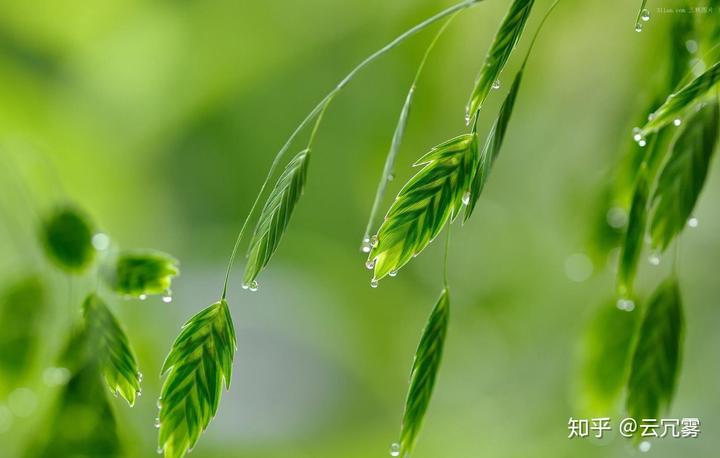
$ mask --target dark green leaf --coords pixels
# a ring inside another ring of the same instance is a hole
[[[415,255],[421,252],[440,232],[448,220],[452,220],[458,215],[464,199],[469,199],[469,189],[473,166],[477,153],[477,143],[475,134],[464,134],[435,147],[413,165],[424,167],[405,184],[389,210],[377,234],[377,242],[369,254],[368,266],[374,266],[374,282],[399,269]]]
[[[700,102],[700,99],[712,89],[720,80],[720,61],[714,64],[702,74],[669,96],[662,106],[661,106],[652,114],[650,119],[641,130],[640,135],[644,137],[655,131],[656,131],[667,125],[676,119],[681,118],[685,110],[695,103]]]
[[[669,406],[672,400],[680,365],[682,338],[684,324],[680,292],[675,278],[662,282],[651,299],[643,318],[636,346],[632,360],[627,392],[627,410],[629,416],[638,420],[648,418],[658,418]]]
[[[623,241],[620,257],[620,262],[618,270],[618,292],[624,299],[631,299],[633,292],[633,285],[641,253],[643,248],[644,238],[647,222],[648,183],[646,175],[647,171],[643,166],[640,171],[637,179],[628,220],[627,229]]]
[[[249,251],[249,257],[244,276],[244,286],[252,286],[261,270],[265,267],[275,251],[288,224],[293,211],[303,191],[305,185],[310,151],[306,149],[297,154],[286,167],[274,187],[263,209],[254,232]]]
[[[639,321],[640,314],[636,311],[629,312],[618,309],[614,300],[605,303],[593,318],[585,336],[582,373],[582,395],[585,407],[590,415],[606,415],[612,408],[626,382],[628,374],[631,352]]]
[[[474,171],[470,189],[470,200],[465,210],[464,216],[464,220],[467,221],[471,215],[474,209],[478,199],[484,187],[495,160],[501,149],[504,138],[512,113],[516,97],[521,83],[523,71],[522,70],[517,73],[510,90],[489,133],[478,160]]]
[[[514,0],[496,35],[486,58],[467,107],[467,118],[471,121],[483,104],[493,85],[498,79],[507,61],[521,36],[535,0]]]
[[[223,384],[229,389],[231,380],[233,356],[236,349],[235,333],[227,302],[223,300],[208,307],[189,320],[183,327],[162,367],[162,374],[168,374],[161,391],[159,419],[160,425],[158,444],[166,458],[179,458],[185,455],[196,443],[202,431],[204,431],[217,411]]]
[[[122,294],[136,296],[142,296],[154,294],[169,294],[173,277],[179,275],[178,261],[166,254],[159,252],[127,252],[119,255],[110,272],[106,273],[106,279],[115,291]]]
[[[111,390],[115,395],[120,394],[132,407],[140,391],[140,374],[136,360],[124,331],[104,302],[98,296],[91,294],[86,299],[83,305],[85,324],[90,344],[90,353],[96,358],[105,380]]]
[[[40,334],[41,319],[48,308],[48,298],[45,284],[39,276],[31,275],[14,282],[5,290],[0,298],[0,323],[2,327],[0,334],[0,371],[6,380],[14,383],[25,374],[34,360]]]
[[[41,235],[47,256],[59,267],[70,272],[78,272],[84,270],[93,260],[95,251],[92,245],[93,227],[88,218],[75,208],[67,206],[56,210],[44,222]]]
[[[661,172],[651,200],[652,218],[650,230],[654,247],[659,250],[665,250],[674,237],[682,231],[694,208],[705,183],[710,161],[717,144],[719,124],[719,109],[717,101],[713,101],[686,120],[681,132],[671,147],[669,157]]]
[[[412,452],[431,398],[442,355],[446,335],[449,316],[449,293],[445,288],[432,311],[424,329],[414,359],[410,377],[410,383],[402,423],[400,439],[400,456],[409,457]]]

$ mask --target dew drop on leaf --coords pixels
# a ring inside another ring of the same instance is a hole
[[[635,309],[635,304],[633,300],[626,298],[619,298],[616,305],[618,309],[629,312]]]
[[[110,238],[106,234],[102,233],[97,233],[92,236],[91,242],[94,248],[98,251],[103,251],[109,248],[110,244]]]
[[[637,32],[641,32],[643,28],[643,24],[641,22],[637,22],[639,23],[636,23],[635,30]]]
[[[674,119],[673,124],[676,126],[680,126],[682,122],[683,121],[679,118],[675,118],[677,119]]]
[[[379,283],[378,280],[373,278],[370,283],[370,284],[372,288],[377,288]]]
[[[147,299],[147,295],[145,294],[141,294],[138,296],[139,300],[143,301]]]
[[[362,242],[361,247],[361,251],[364,253],[369,253],[371,250],[370,238],[369,237],[365,237]]]
[[[501,83],[500,80],[495,80],[492,85],[491,87],[496,90],[500,88],[501,87]]]
[[[399,443],[392,443],[390,447],[390,454],[392,457],[396,457],[400,455],[400,447]]]
[[[648,258],[648,261],[651,265],[656,266],[660,265],[661,259],[659,253],[654,252],[653,254],[652,252]]]
[[[368,260],[365,265],[368,270],[372,270],[375,266],[375,259],[371,259],[373,260]]]
[[[160,428],[161,424],[159,417],[156,417],[155,420],[154,425],[156,428]]]
[[[396,277],[398,273],[398,271],[396,270],[392,270],[394,271],[389,272],[389,276],[394,277]]]
[[[693,228],[694,228],[698,227],[699,223],[699,221],[697,218],[693,217],[691,217],[688,221],[687,223],[688,227]]]
[[[370,244],[373,248],[377,247],[379,241],[377,235],[373,235],[370,239]]]
[[[258,289],[258,282],[255,280],[253,280],[249,285],[249,290],[253,292],[257,291]]]
[[[462,204],[467,206],[468,205],[469,205],[471,197],[471,193],[469,192],[465,192],[462,197]]]
[[[646,22],[650,20],[651,16],[650,12],[648,9],[644,9],[641,11],[640,18],[643,19],[641,20]]]

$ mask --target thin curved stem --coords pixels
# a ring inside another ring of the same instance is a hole
[[[457,12],[450,16],[438,31],[426,49],[415,74],[405,99],[386,159],[383,171],[376,193],[369,218],[363,237],[363,244],[369,243],[369,238],[375,222],[380,205],[383,199],[394,169],[395,159],[399,151],[403,138],[409,114],[409,110],[412,102],[418,81],[430,54],[441,36],[459,12]]]
[[[451,224],[447,224],[447,234],[445,242],[444,252],[443,269],[443,277],[444,287],[447,291],[448,287],[448,264],[449,250],[450,240],[451,228]]]
[[[223,288],[222,299],[226,299],[229,277],[244,233],[264,192],[278,165],[295,139],[304,128],[322,111],[338,92],[342,90],[362,69],[406,40],[433,24],[457,12],[473,6],[483,0],[465,0],[452,6],[421,22],[397,37],[362,61],[354,68],[339,82],[337,86],[324,97],[299,124],[276,155],[271,165],[267,175],[242,225],[234,244],[226,272]]]

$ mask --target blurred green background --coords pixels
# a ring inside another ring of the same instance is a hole
[[[70,280],[45,262],[37,241],[38,220],[54,205],[70,200],[85,209],[118,246],[156,248],[173,254],[182,262],[173,303],[115,299],[110,302],[130,337],[145,375],[143,395],[133,409],[111,397],[129,457],[156,457],[155,401],[159,392],[159,367],[183,321],[218,298],[231,245],[275,152],[310,108],[362,58],[417,22],[452,3],[448,1],[379,0],[275,2],[253,0],[2,1],[0,23],[0,288],[29,272],[40,272],[50,284],[51,307],[43,312],[32,371],[17,385],[0,382],[0,457],[16,458],[43,428],[48,408],[59,389],[43,383],[43,369],[53,365],[93,277]],[[565,1],[552,16],[531,57],[503,151],[473,219],[467,225],[454,224],[450,263],[452,310],[445,357],[415,457],[612,457],[639,454],[615,434],[605,439],[567,439],[567,418],[583,416],[578,397],[579,348],[589,319],[614,290],[612,268],[598,264],[588,279],[587,241],[607,173],[623,153],[646,86],[653,78],[674,14],[655,12],[672,1],[651,1],[653,16],[641,34],[632,30],[640,0]],[[255,294],[240,289],[241,264],[234,272],[229,296],[238,338],[233,385],[223,397],[218,414],[193,452],[194,457],[383,457],[397,436],[410,365],[421,328],[441,288],[441,245],[435,244],[392,279],[371,290],[359,244],[397,117],[415,68],[433,32],[429,31],[412,39],[363,73],[332,105],[320,130],[304,196],[295,213],[289,230]],[[680,271],[687,321],[683,368],[671,417],[700,417],[703,431],[699,439],[667,439],[654,442],[651,453],[658,457],[711,457],[720,446],[720,376],[718,320],[719,173],[716,160],[696,214],[700,225],[682,236]],[[410,164],[430,147],[464,130],[464,106],[479,68],[509,1],[487,1],[461,15],[440,41],[419,84],[406,137],[384,208],[412,172]],[[641,291],[646,295],[671,267],[666,260],[659,267],[641,266]],[[486,105],[480,128],[486,131],[502,99],[496,93]],[[533,31],[551,1],[538,0],[527,30]],[[517,52],[501,82],[509,81],[519,61]],[[23,317],[0,324],[4,331],[23,324]],[[619,408],[605,413],[617,423],[622,417]]]

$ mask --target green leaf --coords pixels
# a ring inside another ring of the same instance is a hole
[[[132,407],[140,391],[140,374],[136,360],[124,331],[112,313],[101,299],[96,294],[90,294],[82,305],[85,319],[85,325],[90,341],[90,354],[96,357],[104,378],[111,392],[116,395],[120,394]]]
[[[714,64],[702,74],[674,93],[670,95],[667,99],[650,117],[650,119],[641,130],[639,134],[644,137],[651,133],[660,129],[676,119],[682,118],[682,115],[687,108],[696,103],[716,85],[720,79],[720,61]]]
[[[473,166],[477,155],[477,142],[475,134],[463,134],[437,146],[416,162],[415,166],[424,165],[422,169],[406,183],[390,208],[377,234],[377,242],[369,254],[368,266],[374,266],[374,281],[378,280],[399,269],[415,255],[421,252],[440,232],[448,220],[452,220],[458,215],[464,199],[469,199],[469,189]]]
[[[477,112],[482,106],[492,87],[498,79],[505,65],[521,36],[535,0],[514,0],[497,33],[485,60],[466,110],[466,116],[469,121],[476,116]]]
[[[183,327],[163,365],[161,372],[168,375],[161,389],[159,420],[160,426],[158,445],[166,458],[178,458],[184,456],[196,443],[201,432],[205,430],[211,420],[217,412],[223,383],[228,390],[231,380],[233,356],[236,349],[235,333],[227,302],[222,300],[205,309],[190,319]]]
[[[88,218],[77,209],[67,206],[55,210],[44,222],[42,226],[41,235],[46,254],[57,266],[66,271],[76,273],[85,269],[94,259],[95,251],[92,245],[93,227]]]
[[[449,316],[449,291],[444,288],[438,301],[432,311],[424,328],[420,342],[416,351],[410,376],[410,384],[405,406],[401,429],[400,442],[400,456],[409,457],[412,452],[431,398],[442,355],[446,335]]]
[[[0,378],[14,384],[26,373],[34,361],[35,356],[41,331],[41,323],[48,306],[48,299],[46,285],[38,275],[28,275],[12,283],[4,290],[0,299],[0,321],[2,328],[0,335]]]
[[[643,248],[644,238],[647,222],[647,206],[649,190],[648,191],[647,173],[646,168],[642,167],[637,178],[628,220],[627,228],[621,249],[617,280],[618,280],[618,291],[619,295],[626,299],[631,299],[633,292],[633,285],[641,253]]]
[[[613,299],[604,303],[593,318],[587,330],[584,341],[582,373],[581,375],[582,395],[584,406],[590,415],[606,415],[612,408],[627,380],[632,347],[638,327],[640,314],[636,312],[628,312],[617,308],[616,303]]]
[[[717,144],[719,124],[719,103],[715,100],[687,119],[679,135],[671,147],[669,157],[661,172],[651,200],[652,217],[650,231],[654,248],[664,251],[675,236],[682,231],[694,208],[705,183],[710,162]]]
[[[467,221],[471,215],[487,180],[495,160],[499,154],[512,113],[516,97],[521,83],[523,71],[522,70],[517,73],[510,90],[500,109],[498,116],[492,126],[479,157],[470,188],[470,200],[464,212],[464,221]]]
[[[134,296],[142,296],[154,294],[169,294],[173,277],[179,275],[178,261],[169,255],[154,251],[147,251],[143,252],[126,252],[119,255],[111,270],[104,276],[114,291],[122,294]]]
[[[629,416],[636,419],[655,418],[668,408],[672,400],[680,365],[683,329],[684,325],[680,292],[676,279],[672,278],[662,283],[655,292],[644,315],[632,361],[627,390],[627,411]]]
[[[306,180],[310,149],[305,149],[296,155],[286,167],[274,187],[264,206],[253,235],[248,254],[249,258],[244,275],[244,285],[249,286],[253,284],[261,270],[266,266],[275,251],[288,224],[293,211],[303,191]]]
[[[636,19],[636,31],[641,31],[643,26],[643,22],[646,22],[642,18],[647,2],[647,0],[642,0]]]

